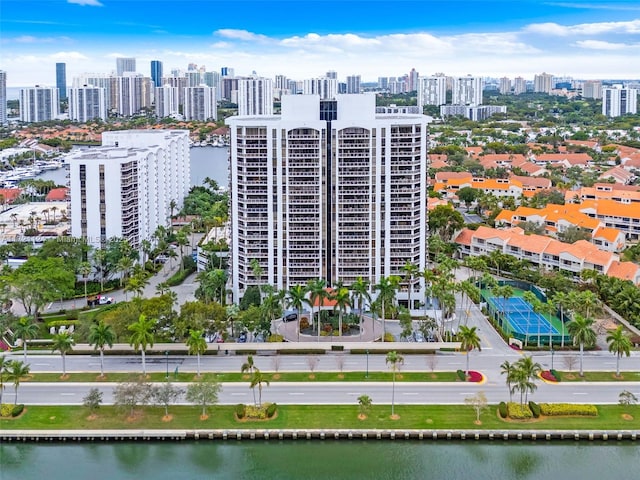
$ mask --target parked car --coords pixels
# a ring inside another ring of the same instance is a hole
[[[415,343],[416,342],[425,342],[425,338],[421,331],[415,331],[413,336],[414,336]]]
[[[104,295],[99,295],[98,298],[98,303],[99,305],[103,305],[115,303],[113,297],[103,296]]]
[[[242,332],[238,338],[238,343],[246,343],[247,341],[247,334],[246,332]]]
[[[283,318],[283,322],[285,322],[296,321],[298,317],[297,314],[298,313],[292,313],[285,315]]]

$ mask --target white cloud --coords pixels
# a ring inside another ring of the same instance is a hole
[[[621,43],[615,43],[603,41],[595,40],[586,40],[582,41],[576,41],[573,45],[580,48],[596,50],[621,50],[629,48],[637,47],[637,45],[632,45]]]
[[[57,61],[70,61],[83,60],[87,60],[90,58],[85,55],[79,52],[75,51],[63,51],[61,52],[57,52],[53,54],[49,55],[49,59]]]
[[[262,42],[270,39],[266,36],[262,35],[253,33],[246,30],[230,29],[221,29],[214,32],[214,36],[215,35],[233,40],[248,41],[258,41]]]
[[[97,0],[66,0],[71,4],[76,4],[82,6],[96,6],[100,7],[104,5]]]
[[[525,32],[554,36],[587,35],[592,35],[609,33],[618,34],[636,34],[640,33],[640,19],[621,22],[607,22],[580,24],[568,26],[552,23],[531,24],[524,28]]]

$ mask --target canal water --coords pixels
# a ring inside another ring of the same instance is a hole
[[[640,455],[636,443],[595,442],[529,443],[484,442],[372,441],[207,441],[176,443],[120,443],[44,444],[24,443],[0,445],[0,479],[62,479],[66,480],[107,479],[186,479],[281,480],[297,479],[310,480],[347,480],[361,479],[384,480],[434,479],[507,480],[582,480],[636,478],[640,469]]]

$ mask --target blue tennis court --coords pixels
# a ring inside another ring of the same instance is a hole
[[[526,336],[537,335],[559,335],[560,333],[542,314],[535,312],[530,304],[520,297],[512,297],[507,299],[495,297],[488,297],[488,299],[494,309],[499,312],[503,312],[513,332]]]

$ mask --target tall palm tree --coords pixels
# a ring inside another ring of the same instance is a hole
[[[563,292],[556,292],[553,296],[551,300],[555,307],[559,309],[560,311],[561,326],[562,330],[561,335],[561,347],[564,347],[565,325],[565,315],[570,304],[568,295]]]
[[[254,277],[257,282],[258,289],[261,291],[262,290],[261,285],[261,279],[264,272],[263,269],[260,264],[258,259],[255,258],[250,260],[250,265]]]
[[[9,366],[10,360],[8,360],[6,356],[2,355],[1,357],[0,355],[0,405],[2,405],[2,400],[3,392],[5,387],[4,383],[5,379],[5,375]]]
[[[201,355],[205,353],[208,347],[208,346],[204,337],[204,330],[190,330],[189,335],[186,341],[186,346],[187,344],[189,354],[191,355],[195,354],[197,357],[197,376],[200,377],[200,359]]]
[[[371,297],[369,293],[369,282],[361,277],[358,277],[354,283],[350,287],[352,291],[353,301],[353,305],[358,305],[359,313],[359,323],[360,337],[362,334],[363,315],[364,309],[364,304],[365,300],[370,303],[371,301]]]
[[[241,365],[241,373],[247,373],[254,374],[257,369],[257,368],[254,363],[253,356],[248,354],[246,362]],[[254,404],[256,404],[255,389],[255,385],[253,385],[249,388],[253,388],[252,389],[254,400]]]
[[[529,327],[531,319],[531,312],[536,310],[536,305],[539,301],[535,294],[531,290],[524,292],[523,297],[522,297],[524,301],[530,304],[532,308],[527,308],[527,330],[525,334],[525,346],[528,346],[529,332],[530,331]],[[538,346],[540,341],[538,333]]]
[[[409,260],[407,260],[405,264],[401,269],[405,274],[405,279],[408,284],[408,304],[409,312],[413,308],[412,301],[413,281],[415,277],[419,272],[419,266]]]
[[[294,308],[297,314],[297,320],[298,326],[297,330],[298,338],[298,342],[300,339],[300,320],[302,307],[305,302],[305,298],[307,293],[307,288],[303,285],[296,285],[291,287],[287,294],[286,301],[288,306]]]
[[[398,364],[403,364],[404,360],[403,356],[394,351],[387,353],[385,360],[387,364],[391,364],[392,372],[392,410],[391,415],[394,416],[395,394],[395,382],[396,372],[398,368]]]
[[[317,336],[318,342],[320,337],[320,312],[325,299],[329,298],[329,293],[326,289],[326,282],[322,278],[308,281],[307,287],[309,294],[308,300],[304,300],[310,305],[313,317],[313,308],[316,302],[318,303],[317,320]]]
[[[466,358],[466,371],[468,374],[469,368],[469,356],[470,352],[477,348],[481,352],[480,338],[477,332],[477,326],[470,327],[462,325],[459,329],[458,336],[461,342],[461,349],[467,353]]]
[[[259,394],[258,398],[258,402],[256,406],[261,407],[261,396],[263,383],[264,385],[269,386],[269,382],[259,369],[255,368],[251,380],[250,386],[254,391],[256,386],[258,387]],[[254,394],[254,402],[255,400],[255,392]]]
[[[351,305],[351,301],[349,291],[346,287],[336,289],[332,297],[336,303],[334,307],[334,312],[337,308],[339,316],[339,336],[342,336],[342,330],[343,316],[346,311]]]
[[[33,322],[30,317],[23,317],[15,324],[13,329],[14,337],[21,338],[23,345],[23,360],[26,365],[27,362],[27,340],[36,338],[38,334],[39,330],[37,323]]]
[[[513,391],[512,386],[514,382],[514,375],[515,365],[510,363],[510,362],[505,360],[500,366],[501,370],[501,375],[506,375],[506,382],[509,392],[509,397],[510,395],[509,401],[512,402],[512,397]]]
[[[94,345],[94,349],[100,350],[100,363],[101,377],[104,377],[104,350],[107,345],[111,349],[117,337],[112,326],[103,322],[105,321],[101,321],[98,323],[91,324],[88,340],[90,345]]]
[[[62,361],[62,376],[64,377],[66,374],[66,354],[72,352],[75,341],[71,333],[65,331],[65,332],[60,333],[53,335],[52,352],[59,351],[61,355]]]
[[[154,336],[153,331],[158,320],[152,319],[148,319],[144,314],[140,314],[138,320],[128,326],[128,330],[132,332],[130,339],[130,344],[136,352],[140,351],[142,360],[143,376],[146,376],[146,360],[145,355],[148,347],[153,347],[154,343]]]
[[[92,268],[90,263],[86,262],[81,262],[78,266],[78,273],[82,275],[84,284],[84,289],[85,305],[87,301],[87,286],[88,276],[91,272]]]
[[[515,369],[514,373],[515,381],[521,392],[521,405],[522,403],[522,393],[525,396],[524,401],[528,401],[528,394],[533,392],[537,387],[535,383],[535,380],[542,369],[541,365],[533,360],[531,356],[524,356],[515,363]]]
[[[383,328],[382,341],[385,342],[386,324],[386,307],[393,303],[398,285],[399,281],[398,277],[391,276],[389,277],[381,277],[378,283],[373,288],[379,292],[378,296],[380,301],[383,324]]]
[[[30,366],[20,361],[13,360],[8,362],[7,373],[7,381],[13,382],[15,393],[15,397],[14,404],[17,404],[18,396],[18,389],[22,378],[27,376],[30,372]]]
[[[584,376],[583,369],[583,356],[584,346],[590,347],[594,345],[596,341],[596,334],[592,328],[594,321],[592,318],[584,317],[581,315],[576,313],[572,321],[568,323],[567,328],[568,332],[573,338],[573,343],[579,345],[580,351],[580,377]]]
[[[630,339],[624,331],[622,325],[619,325],[616,329],[607,335],[606,340],[608,343],[609,351],[616,355],[616,376],[620,377],[620,370],[619,365],[620,359],[623,354],[629,357],[632,344]]]

